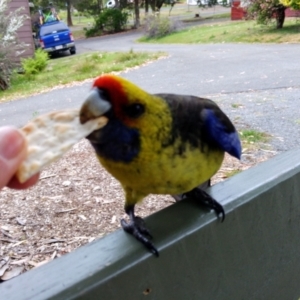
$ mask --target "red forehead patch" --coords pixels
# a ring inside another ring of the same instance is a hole
[[[123,79],[119,77],[112,75],[104,75],[99,77],[94,81],[94,82],[93,86],[106,91],[108,93],[115,112],[119,111],[118,107],[119,108],[120,108],[128,103],[128,100],[123,88],[123,85],[127,83],[125,79],[123,83]]]

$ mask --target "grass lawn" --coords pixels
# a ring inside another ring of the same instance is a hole
[[[36,75],[14,74],[11,80],[11,86],[8,90],[2,91],[0,89],[0,102],[6,101],[30,95],[48,90],[56,86],[68,84],[94,78],[104,73],[117,72],[140,65],[166,55],[162,52],[154,53],[128,51],[130,52],[97,52],[74,55],[49,60],[47,68],[43,71]]]
[[[143,42],[174,44],[184,43],[185,44],[210,43],[300,43],[300,22],[296,19],[292,18],[288,18],[285,22],[283,29],[275,29],[274,24],[267,26],[257,25],[255,21],[230,21],[192,27],[180,31],[161,38],[149,38],[143,37],[138,41]]]

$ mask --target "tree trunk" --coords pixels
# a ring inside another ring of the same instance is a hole
[[[151,6],[152,13],[155,13],[156,9],[156,0],[149,0],[150,8]]]
[[[103,5],[101,0],[98,0],[98,2],[97,9],[99,15],[103,9]]]
[[[281,5],[277,7],[276,12],[276,28],[279,29],[283,28],[283,26],[285,18],[285,11],[286,7],[282,5]]]
[[[9,85],[9,81],[8,80],[4,78],[4,75],[3,78],[1,74],[0,77],[0,90],[4,90],[8,89]]]
[[[73,26],[71,14],[71,0],[68,0],[66,1],[67,5],[67,22],[68,26]]]
[[[135,21],[134,28],[138,28],[140,26],[140,22],[139,7],[139,0],[134,0],[134,5],[135,17]]]
[[[164,0],[157,0],[156,3],[156,7],[159,12],[160,12],[160,10],[164,3]]]
[[[145,0],[145,14],[147,15],[149,11],[149,0]]]

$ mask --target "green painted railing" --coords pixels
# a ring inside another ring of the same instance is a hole
[[[211,188],[209,193],[224,205],[226,213],[225,223],[220,223],[213,212],[203,211],[196,202],[188,200],[177,203],[147,218],[146,223],[155,237],[155,244],[160,251],[160,258],[155,258],[130,236],[120,230],[87,245],[46,265],[28,272],[7,282],[0,284],[0,300],[69,299],[177,299],[218,300],[283,299],[296,300],[300,298],[300,150],[283,153],[270,160],[237,175]]]

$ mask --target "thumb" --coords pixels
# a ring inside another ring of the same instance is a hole
[[[20,164],[26,156],[26,144],[25,140],[23,136],[16,128],[10,127],[1,127],[0,130],[0,188],[6,186],[10,180],[17,170]]]

